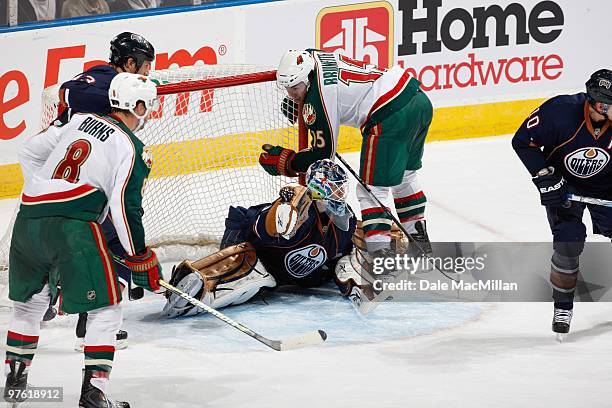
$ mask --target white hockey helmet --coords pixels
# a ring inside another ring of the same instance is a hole
[[[280,62],[276,73],[277,81],[277,85],[282,88],[290,88],[302,82],[308,86],[309,86],[309,81],[308,77],[315,67],[315,60],[309,52],[301,50],[290,50],[285,53]]]
[[[141,129],[150,113],[158,107],[157,90],[156,85],[149,79],[145,76],[131,73],[119,73],[112,79],[109,89],[109,99],[111,107],[114,108],[128,111],[135,115],[139,120],[139,125],[135,131]],[[145,104],[146,112],[142,115],[138,115],[134,110],[140,100]]]

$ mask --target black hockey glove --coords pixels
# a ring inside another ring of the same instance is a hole
[[[539,191],[542,205],[548,207],[560,207],[564,206],[567,200],[566,198],[567,192],[567,184],[563,177],[560,174],[556,173],[554,167],[548,167],[539,171],[536,176],[532,179]]]
[[[281,111],[285,117],[289,120],[291,124],[295,124],[298,120],[298,103],[293,100],[287,97],[285,97],[282,102],[281,107]]]

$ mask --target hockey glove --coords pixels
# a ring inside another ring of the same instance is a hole
[[[267,144],[262,146],[262,149],[266,151],[259,156],[259,163],[267,173],[274,176],[281,175],[291,177],[296,177],[297,173],[291,169],[291,163],[296,153],[290,149],[286,149],[281,146],[274,146]]]
[[[555,170],[552,166],[539,171],[536,176],[532,179],[539,191],[542,205],[549,207],[561,207],[565,205],[567,192],[567,183],[561,175],[555,173]]]
[[[160,291],[160,286],[158,281],[162,278],[161,271],[162,269],[155,253],[148,246],[143,254],[134,256],[126,256],[125,263],[128,268],[132,271],[132,279],[135,284],[148,290],[154,292]]]

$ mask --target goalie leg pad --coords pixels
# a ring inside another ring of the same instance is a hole
[[[372,284],[373,277],[365,271],[363,265],[358,259],[355,251],[349,255],[343,256],[336,265],[335,272],[335,281],[342,295],[350,298],[356,293],[354,292],[364,293],[369,300],[373,298],[374,296]]]
[[[195,262],[184,261],[173,269],[170,283],[213,308],[217,308],[244,303],[255,295],[263,287],[276,287],[276,281],[265,269],[262,264],[258,261],[255,250],[250,243],[244,243],[228,247]],[[200,314],[203,310],[192,305],[175,294],[167,293],[167,302],[162,313],[169,317],[188,316]]]

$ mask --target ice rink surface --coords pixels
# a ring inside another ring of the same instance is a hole
[[[172,320],[163,319],[159,314],[165,300],[153,294],[140,301],[124,303],[125,328],[130,334],[129,348],[116,353],[111,380],[111,396],[129,401],[133,407],[367,407],[551,407],[612,407],[612,303],[577,303],[571,334],[562,345],[556,342],[550,330],[552,303],[417,303],[383,304],[365,318],[359,317],[346,299],[326,293],[304,295],[277,293],[262,301],[223,310],[231,317],[270,338],[281,338],[320,328],[328,332],[329,340],[322,346],[276,353],[210,316]],[[433,241],[551,241],[545,215],[529,176],[513,153],[508,136],[492,138],[427,144],[420,180],[428,199],[427,214],[429,234]],[[22,407],[77,406],[83,356],[73,351],[76,316],[64,316],[45,325],[28,382],[37,386],[64,386],[64,404],[26,404]],[[16,200],[0,200],[0,231],[4,230],[12,215]],[[7,309],[0,309],[0,319],[4,335],[10,315]],[[346,154],[346,158],[356,167],[358,154]],[[606,241],[589,233],[589,240]],[[359,209],[353,194],[353,208]],[[169,275],[171,263],[164,268]]]

